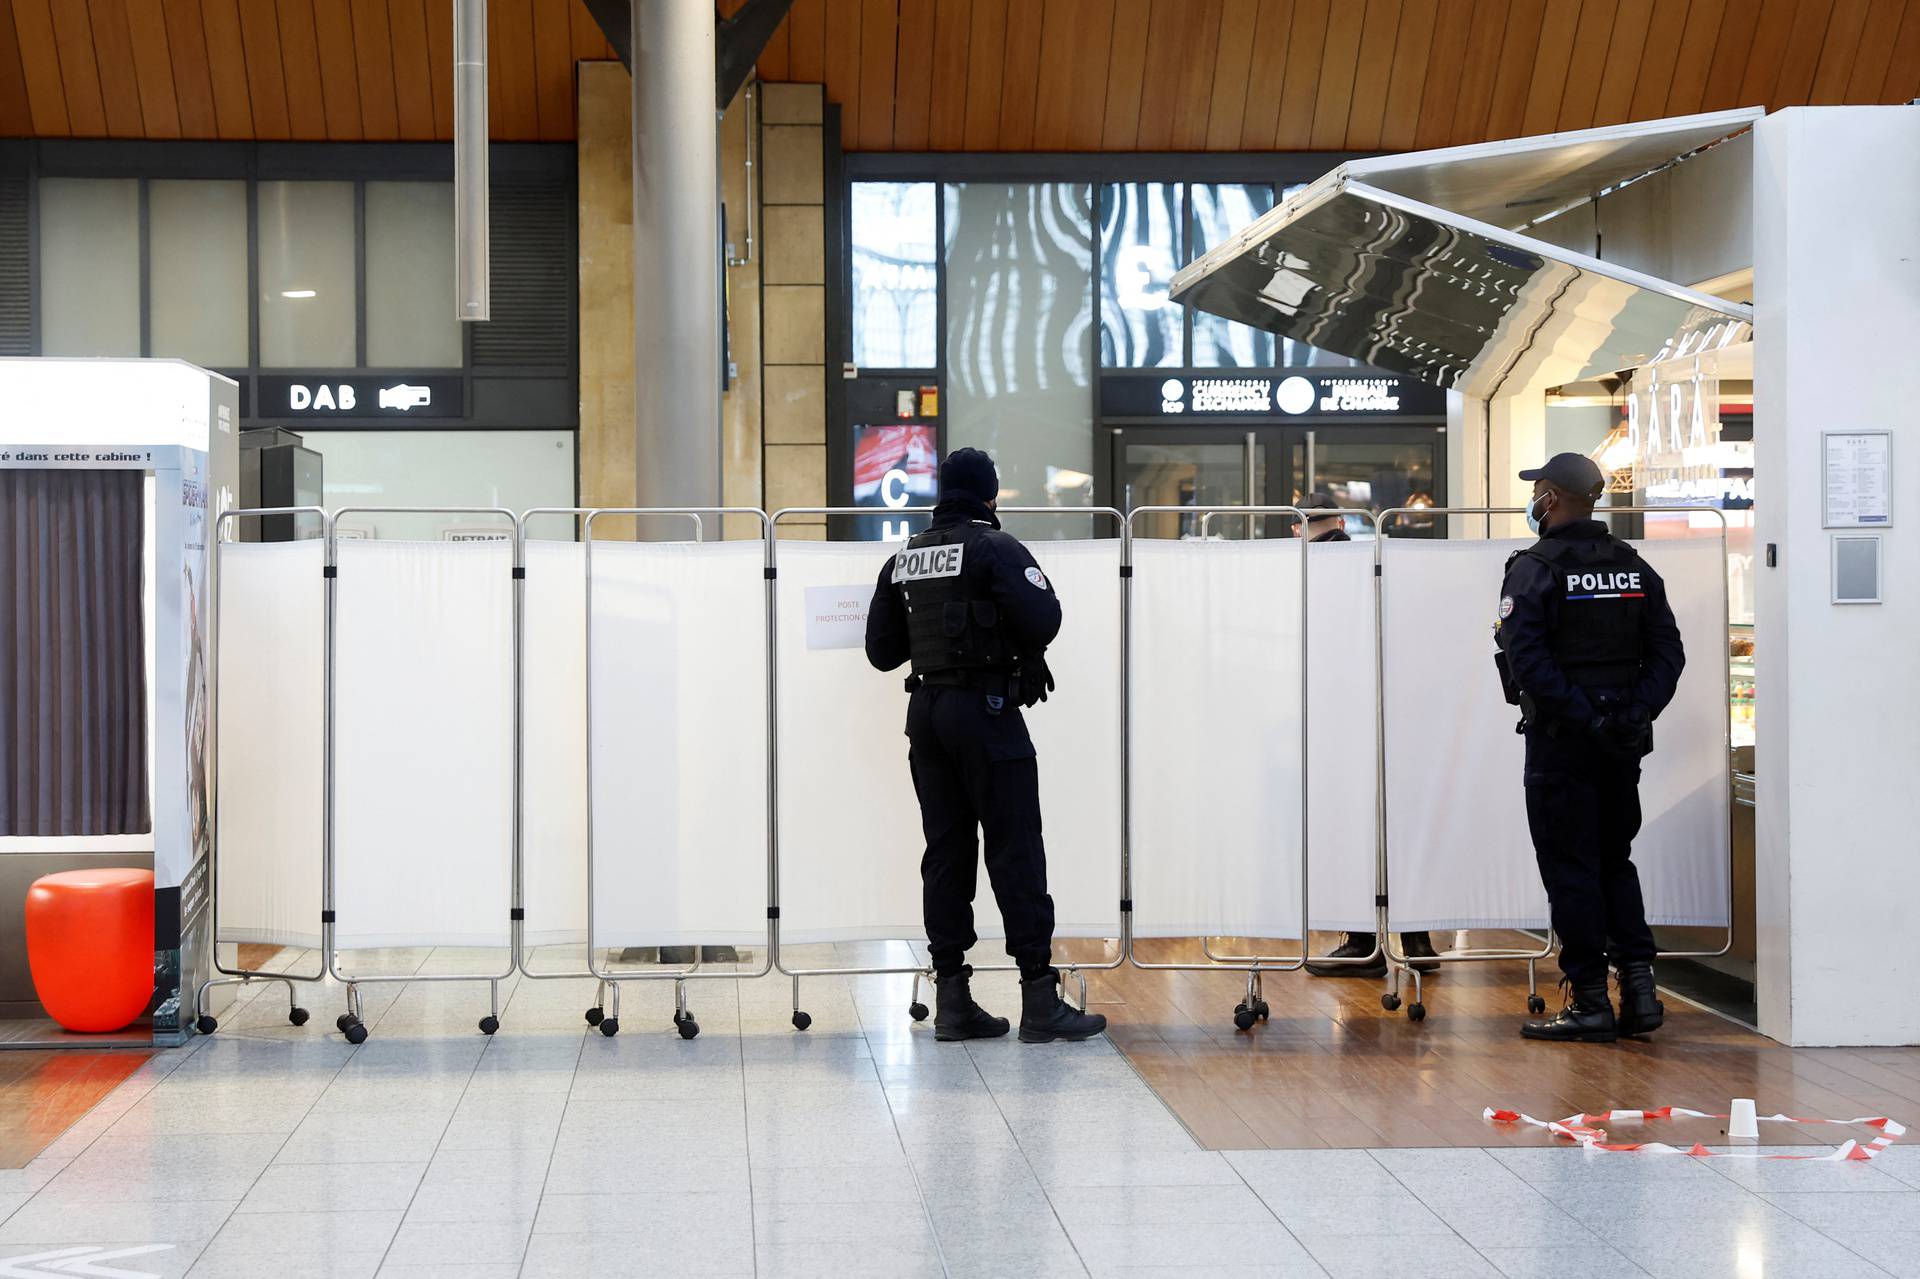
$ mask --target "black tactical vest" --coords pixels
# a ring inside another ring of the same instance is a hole
[[[979,568],[976,556],[990,553],[983,544],[989,527],[968,522],[935,529],[913,537],[896,557],[893,580],[908,610],[911,668],[922,677],[949,672],[1005,668],[1011,664],[995,602],[985,593],[991,577]]]
[[[1646,607],[1645,588],[1653,574],[1637,552],[1624,541],[1609,536],[1592,538],[1548,538],[1523,552],[1547,565],[1564,591],[1550,646],[1555,661],[1572,682],[1586,689],[1625,688],[1638,680],[1642,656],[1642,625]]]

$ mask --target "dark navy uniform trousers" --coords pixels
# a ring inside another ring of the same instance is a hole
[[[1007,930],[1006,949],[1028,978],[1049,968],[1055,910],[1047,886],[1035,750],[1015,700],[966,685],[927,684],[912,693],[907,716],[911,771],[921,810],[926,846],[922,864],[923,904],[931,962],[940,976],[958,972],[976,938],[971,904],[976,892],[980,847],[975,830],[984,838],[986,869]]]
[[[1657,948],[1646,920],[1641,888],[1631,857],[1632,842],[1640,829],[1639,760],[1607,751],[1584,734],[1568,734],[1555,738],[1539,728],[1526,732],[1525,796],[1528,820],[1541,876],[1550,900],[1552,925],[1562,944],[1561,970],[1576,986],[1604,983],[1608,962],[1651,961]]]

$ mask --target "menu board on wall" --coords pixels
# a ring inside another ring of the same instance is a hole
[[[1887,527],[1891,523],[1892,478],[1891,473],[1891,433],[1884,430],[1863,431],[1827,431],[1822,434],[1823,470],[1823,528]]]

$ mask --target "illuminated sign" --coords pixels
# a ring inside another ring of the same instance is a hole
[[[465,382],[460,375],[397,372],[381,377],[322,373],[261,375],[256,380],[257,417],[291,419],[310,426],[335,420],[346,421],[463,417]]]
[[[1177,375],[1109,373],[1101,377],[1101,404],[1104,417],[1196,418],[1201,419],[1444,416],[1445,392],[1427,383],[1392,375],[1356,371],[1351,374],[1293,373],[1284,375],[1258,374]]]

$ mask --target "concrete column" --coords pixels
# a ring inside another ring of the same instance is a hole
[[[634,0],[632,7],[632,72],[636,498],[640,506],[718,505],[722,490],[721,402],[724,353],[721,334],[722,265],[719,232],[719,155],[716,93],[714,12],[711,6],[679,0]]]
[[[1914,209],[1920,206],[1920,107],[1792,108],[1764,118],[1756,127],[1754,188],[1756,508],[1757,972],[1760,1029],[1793,1044],[1910,1044],[1920,1040],[1920,1004],[1905,996],[1920,970],[1911,930],[1920,881],[1915,835],[1915,778],[1920,776],[1920,673],[1911,658],[1920,627],[1920,434],[1912,409],[1910,347],[1920,328],[1920,256],[1914,251]],[[1892,525],[1883,533],[1882,605],[1831,604],[1831,531],[1823,528],[1822,431],[1892,428]],[[1693,660],[1725,660],[1717,647]]]

